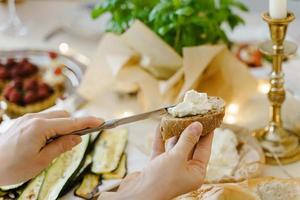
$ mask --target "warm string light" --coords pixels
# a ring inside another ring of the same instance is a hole
[[[64,42],[62,42],[59,46],[59,51],[63,54],[67,54],[69,52],[70,48],[68,44]]]
[[[239,111],[239,105],[236,103],[232,103],[228,105],[226,109],[226,114],[224,120],[225,122],[229,124],[233,124],[237,122],[237,115]]]
[[[71,49],[69,44],[65,42],[61,42],[63,43],[60,43],[58,48],[59,48],[60,53],[64,55],[68,55],[73,57],[80,62],[86,65],[89,65],[90,61],[89,58],[83,55],[76,52],[72,49]]]
[[[130,111],[125,111],[119,115],[120,118],[127,117],[134,115],[134,113]]]
[[[237,120],[235,116],[231,115],[227,115],[224,120],[227,124],[235,124]]]
[[[228,108],[227,106],[228,112],[230,114],[237,114],[239,110],[239,105],[235,103],[231,103],[233,104],[229,104]]]
[[[268,93],[270,89],[270,85],[268,81],[264,80],[260,80],[258,84],[258,91],[263,94],[267,94]]]

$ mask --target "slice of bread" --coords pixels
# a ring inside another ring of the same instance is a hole
[[[173,115],[168,114],[163,117],[161,121],[160,128],[163,140],[166,140],[174,136],[179,136],[184,130],[187,127],[192,123],[197,121],[201,123],[203,125],[203,129],[202,136],[204,136],[208,134],[221,125],[225,114],[225,104],[223,100],[221,98],[217,97],[209,97],[209,102],[213,103],[212,104],[212,109],[207,112],[206,113],[193,116],[188,116],[180,118],[176,117],[171,116]]]
[[[300,180],[296,179],[285,179],[270,177],[262,177],[264,178],[251,179],[238,183],[215,184],[207,185],[203,185],[200,189],[181,196],[172,200],[222,200],[226,199],[235,200],[300,200]]]

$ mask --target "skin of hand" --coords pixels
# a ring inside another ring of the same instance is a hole
[[[202,126],[199,122],[195,122],[185,129],[179,139],[173,137],[165,146],[159,131],[157,131],[153,147],[152,159],[145,169],[143,171],[134,173],[129,175],[124,179],[117,192],[101,196],[99,199],[111,199],[115,200],[120,199],[129,199],[133,200],[137,199],[152,200],[168,200],[176,197],[182,194],[198,189],[203,183],[206,173],[206,169],[210,156],[213,133],[201,138]]]
[[[12,126],[6,132],[1,134],[0,139],[0,185],[9,185],[24,182],[39,174],[43,170],[57,157],[63,153],[70,150],[81,142],[81,137],[74,135],[67,135],[70,133],[77,130],[96,127],[102,124],[103,120],[92,117],[72,118],[66,111],[51,111],[53,112],[48,112],[26,115],[16,120]],[[47,144],[46,145],[47,140],[59,136],[60,137]]]

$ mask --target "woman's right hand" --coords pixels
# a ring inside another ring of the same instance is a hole
[[[65,111],[53,111],[26,115],[16,120],[14,124],[4,133],[0,137],[0,185],[10,185],[26,181],[37,175],[43,170],[57,157],[63,153],[70,150],[75,146],[81,142],[81,137],[76,135],[68,135],[72,132],[87,128],[93,128],[101,125],[103,121],[94,117],[73,118]],[[48,144],[47,143],[48,140],[57,136],[61,136]]]

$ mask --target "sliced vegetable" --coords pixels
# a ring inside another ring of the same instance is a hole
[[[111,130],[108,130],[103,132],[97,140],[95,144],[95,147],[93,155],[92,172],[98,174],[107,173],[111,172],[117,168],[118,164],[123,153],[124,152],[127,141],[128,133],[127,129],[115,129]]]
[[[92,156],[93,155],[89,154],[85,157],[84,162],[84,163],[80,169],[73,177],[69,182],[68,180],[68,184],[66,184],[62,190],[61,194],[59,195],[64,195],[70,191],[70,190],[74,188],[74,186],[78,184],[81,180],[85,172],[90,171],[90,167],[92,162]]]
[[[0,197],[2,197],[6,195],[8,193],[4,191],[2,191],[0,189]]]
[[[74,194],[79,197],[86,199],[91,199],[97,191],[98,187],[98,186],[100,183],[100,175],[95,174],[91,173],[89,173],[85,175],[79,187],[75,190]]]
[[[126,165],[127,159],[126,154],[123,154],[121,158],[120,162],[117,168],[117,169],[112,172],[108,173],[102,175],[102,178],[106,180],[113,179],[121,179],[126,176],[127,170],[127,163]]]
[[[0,188],[1,191],[7,191],[11,190],[16,189],[22,186],[25,182],[22,183],[12,185],[4,186],[2,186]]]
[[[81,167],[84,160],[84,157],[86,153],[89,142],[89,135],[87,135],[82,137],[82,142],[72,150],[63,154],[58,158],[56,160],[48,169],[46,173],[45,179],[42,185],[40,193],[38,199],[41,200],[53,200],[58,198],[65,185],[67,185],[68,181],[72,179],[73,175],[75,175]]]
[[[32,180],[29,183],[25,188],[18,199],[19,200],[37,200],[38,198],[39,193],[43,182],[45,177],[45,172],[42,172],[42,173]]]
[[[84,162],[83,166],[81,168],[75,176],[74,179],[76,179],[83,174],[86,169],[92,164],[92,155],[90,154],[88,154],[85,159]]]

